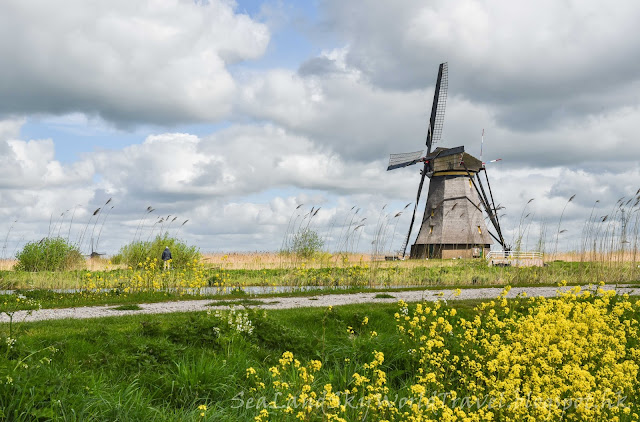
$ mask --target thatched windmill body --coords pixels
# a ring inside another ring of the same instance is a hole
[[[426,142],[427,150],[425,155],[422,151],[391,155],[387,171],[423,162],[423,167],[412,218],[402,249],[403,258],[410,239],[423,186],[426,177],[430,178],[428,196],[424,214],[418,235],[411,249],[410,258],[437,258],[478,257],[483,256],[493,243],[492,238],[506,248],[497,217],[495,204],[484,165],[482,161],[465,152],[464,146],[452,148],[437,148],[431,152],[432,145],[440,140],[442,132],[448,85],[448,63],[441,63],[439,69]],[[484,213],[497,233],[492,233],[486,228]],[[488,189],[485,190],[479,175],[484,172]]]

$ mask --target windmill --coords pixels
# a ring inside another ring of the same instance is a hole
[[[465,152],[464,146],[449,148],[437,148],[432,151],[432,145],[440,141],[443,127],[448,85],[448,63],[441,63],[439,68],[426,140],[426,155],[422,150],[409,153],[391,154],[387,171],[422,163],[421,176],[409,230],[402,248],[403,258],[410,239],[421,194],[426,176],[430,179],[426,207],[419,232],[410,252],[410,258],[443,258],[483,256],[485,251],[489,249],[494,239],[507,251],[496,213],[496,208],[484,165],[482,161]],[[483,210],[487,216],[496,233],[487,230]],[[479,175],[484,172],[488,189],[485,190]]]

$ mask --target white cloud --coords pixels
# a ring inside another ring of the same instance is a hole
[[[26,223],[15,230],[21,237],[49,231],[51,216],[65,213],[58,228],[70,223],[70,208],[78,207],[71,237],[110,196],[115,207],[108,219],[104,247],[113,252],[132,238],[141,219],[146,216],[144,236],[159,231],[154,219],[170,214],[181,218],[170,229],[177,233],[180,221],[191,220],[179,232],[206,250],[277,250],[296,205],[306,203],[300,213],[322,206],[313,224],[326,238],[339,243],[341,225],[355,218],[353,206],[362,208],[356,219],[367,218],[359,243],[362,250],[373,240],[375,225],[415,199],[419,176],[417,167],[386,173],[387,154],[423,149],[438,62],[450,61],[449,95],[441,147],[465,146],[468,152],[478,156],[481,130],[486,128],[484,159],[504,159],[489,169],[495,199],[507,208],[503,223],[508,242],[513,240],[524,214],[531,239],[543,221],[553,229],[563,211],[561,248],[578,242],[581,228],[594,206],[599,217],[608,213],[620,196],[631,197],[640,185],[635,123],[640,119],[637,42],[632,36],[639,9],[629,2],[605,10],[592,2],[546,2],[528,5],[492,1],[408,2],[391,6],[385,2],[324,2],[326,18],[319,26],[330,29],[340,48],[328,48],[293,69],[250,70],[235,66],[233,79],[227,66],[263,56],[271,35],[267,27],[239,14],[231,2],[82,2],[74,0],[65,14],[53,13],[45,1],[37,9],[15,1],[0,4],[0,51],[8,65],[0,68],[1,110],[13,116],[41,112],[65,116],[48,118],[51,125],[102,125],[105,119],[125,126],[153,122],[162,126],[137,145],[83,154],[80,160],[67,164],[55,160],[55,139],[20,140],[21,119],[0,121],[2,231],[15,216]],[[170,132],[172,123],[190,121],[212,121],[225,118],[232,124],[207,136]],[[395,227],[397,243],[405,234],[411,210],[405,210]],[[157,209],[150,216],[144,213],[148,205]]]
[[[25,122],[26,119],[22,118],[15,118],[13,119],[8,119],[0,120],[0,140],[7,140],[16,139],[19,137],[20,129]]]
[[[397,149],[407,145],[415,150],[423,146],[428,118],[426,108],[430,100],[423,89],[409,92],[377,89],[355,74],[347,72],[316,76],[302,76],[289,70],[274,70],[263,74],[253,75],[245,81],[238,108],[247,114],[272,121],[302,135],[350,160],[369,161],[375,159],[384,159],[390,152],[405,152]]]
[[[85,163],[79,163],[68,167],[64,167],[54,159],[54,144],[51,139],[26,141],[18,140],[0,140],[0,150],[4,152],[0,158],[0,165],[3,169],[0,179],[0,187],[14,189],[39,189],[80,183],[89,181],[92,176],[93,169]]]
[[[346,159],[302,136],[296,135],[274,125],[252,126],[241,126],[237,125],[202,139],[190,134],[170,133],[149,136],[142,144],[129,146],[121,150],[103,151],[85,155],[84,160],[90,163],[102,177],[102,186],[112,186],[115,191],[132,196],[133,200],[149,200],[156,195],[161,202],[170,202],[196,198],[235,197],[257,193],[278,187],[293,187],[301,189],[314,189],[344,192],[378,191],[383,180],[388,180],[382,162],[360,162]]]
[[[424,2],[410,1],[392,5],[376,0],[353,3],[330,0],[323,2],[327,25],[342,35],[349,49],[346,59],[350,66],[360,70],[377,86],[389,88],[418,89],[432,83],[438,63],[448,61],[450,65],[450,90],[474,101],[497,106],[497,119],[510,127],[534,130],[563,122],[557,112],[562,111],[569,117],[635,104],[640,63],[638,38],[627,36],[633,33],[640,15],[640,9],[634,1],[617,2],[615,7],[603,7],[600,1],[560,2],[550,0],[536,3],[505,2],[497,0],[472,0]]]
[[[236,86],[227,69],[228,65],[261,57],[271,37],[267,27],[235,12],[233,3],[222,0],[213,0],[201,3],[175,0],[117,1],[108,2],[75,0],[65,3],[65,12],[60,14],[59,5],[44,1],[37,4],[18,1],[3,2],[0,6],[0,50],[4,64],[0,70],[0,85],[3,95],[0,101],[0,112],[39,112],[59,114],[77,111],[89,114],[98,114],[106,119],[125,125],[144,122],[169,123],[220,119],[228,115]]]
[[[215,156],[208,157],[197,152],[199,139],[193,135],[178,133],[167,133],[147,137],[143,143],[126,147],[122,150],[104,151],[86,155],[85,160],[94,163],[96,170],[101,176],[105,185],[111,187],[116,192],[126,192],[130,194],[150,196],[156,193],[172,194],[177,196],[193,194],[198,187],[193,184],[201,175],[204,168],[219,158]]]
[[[612,172],[606,171],[596,172],[579,169],[569,169],[565,167],[537,168],[519,170],[502,168],[489,169],[489,175],[496,202],[505,207],[500,213],[504,213],[501,223],[508,243],[513,243],[519,230],[524,231],[527,226],[530,237],[529,248],[534,246],[534,239],[539,237],[540,224],[547,225],[547,243],[554,243],[559,231],[566,230],[559,236],[562,240],[558,249],[576,248],[584,240],[583,229],[591,217],[597,219],[609,214],[609,230],[620,231],[620,220],[612,221],[620,198],[633,201],[640,186],[640,170],[636,166]]]
[[[159,233],[161,225],[153,222],[169,214],[179,220],[163,227],[206,250],[275,250],[280,247],[292,215],[298,212],[297,225],[312,206],[321,208],[312,225],[332,248],[342,247],[351,230],[349,247],[369,250],[379,224],[386,225],[385,249],[398,249],[406,231],[412,207],[404,211],[399,219],[392,218],[405,204],[414,200],[419,176],[416,167],[387,173],[381,160],[362,164],[325,153],[308,140],[271,125],[261,126],[236,126],[205,138],[187,134],[167,133],[149,136],[142,144],[111,151],[86,154],[82,160],[69,164],[56,163],[50,141],[11,141],[23,149],[11,157],[16,164],[28,157],[44,169],[37,178],[42,184],[21,190],[17,177],[12,188],[5,187],[1,194],[3,223],[0,227],[6,231],[11,221],[19,219],[9,239],[14,243],[46,235],[51,231],[69,234],[75,240],[90,221],[93,211],[111,197],[114,208],[107,219],[99,250],[112,252],[133,239],[142,218],[142,239]],[[640,173],[637,168],[600,174],[561,167],[512,170],[499,165],[489,170],[494,196],[506,209],[502,222],[508,243],[516,237],[524,212],[532,214],[524,219],[529,247],[533,247],[541,221],[547,224],[547,243],[551,242],[559,216],[571,195],[578,194],[564,212],[560,249],[579,244],[582,227],[596,201],[595,214],[605,215],[620,196],[631,197],[640,183]],[[66,180],[67,185],[59,185],[59,179],[44,176],[53,173],[53,168]],[[69,177],[78,167],[87,172],[82,180]],[[363,219],[365,226],[356,233],[354,222]],[[146,215],[146,206],[152,206],[157,210]],[[89,240],[85,238],[82,248],[89,250]],[[299,211],[294,210],[298,204],[306,204]],[[261,201],[256,197],[270,191]],[[186,218],[190,223],[179,227]]]
[[[67,164],[56,162],[53,141],[4,141],[14,153],[3,155],[7,176],[1,193],[3,222],[0,229],[8,230],[10,221],[19,220],[11,235],[12,243],[44,236],[51,231],[69,233],[72,240],[78,240],[81,232],[91,221],[93,211],[100,206],[105,217],[104,202],[111,197],[114,208],[106,219],[106,226],[99,249],[113,252],[136,236],[137,228],[143,218],[143,238],[159,232],[160,226],[153,223],[161,216],[180,217],[168,228],[198,243],[205,250],[221,249],[220,239],[224,239],[223,247],[234,250],[277,249],[280,245],[288,219],[298,204],[306,203],[307,211],[312,206],[325,208],[316,217],[315,224],[327,236],[332,217],[343,214],[355,203],[368,205],[384,200],[380,193],[403,197],[402,191],[413,197],[413,182],[409,188],[404,177],[408,172],[387,175],[381,162],[360,163],[346,160],[304,138],[272,125],[258,126],[236,126],[204,138],[182,133],[166,133],[148,136],[142,143],[115,150],[87,153],[78,161]],[[252,197],[275,189],[282,190],[258,201]],[[144,212],[150,205],[157,210],[151,214]],[[84,238],[83,249],[89,248],[89,238]],[[181,229],[179,224],[187,218],[191,221]]]

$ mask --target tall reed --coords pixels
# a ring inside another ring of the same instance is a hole
[[[565,205],[560,216],[559,222],[558,223],[558,227],[556,233],[556,240],[554,250],[554,256],[557,255],[557,250],[558,246],[559,236],[561,233],[561,224],[563,217],[565,211],[567,206],[570,202],[572,202],[576,195],[577,194],[573,194],[569,199]]]

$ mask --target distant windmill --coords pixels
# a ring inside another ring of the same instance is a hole
[[[391,155],[387,171],[423,162],[423,166],[412,218],[402,249],[402,257],[406,253],[425,177],[430,177],[430,181],[426,207],[419,232],[415,242],[411,247],[410,258],[444,258],[482,256],[492,243],[491,237],[506,249],[496,212],[496,208],[484,165],[481,161],[465,152],[464,146],[452,148],[437,148],[432,152],[432,145],[441,140],[448,87],[448,63],[441,63],[439,68],[426,141],[427,150],[425,155],[422,151]],[[484,220],[483,211],[486,213],[496,233],[495,235],[487,230]],[[482,184],[478,174],[484,171],[489,195]]]

